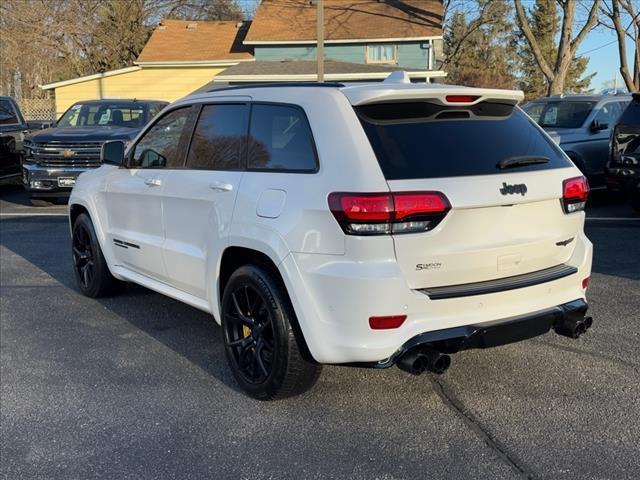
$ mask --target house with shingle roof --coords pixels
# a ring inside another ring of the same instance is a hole
[[[172,101],[197,91],[204,91],[229,84],[281,81],[316,81],[316,7],[308,0],[262,0],[252,22],[161,20],[133,66],[45,85],[40,88],[55,91],[56,109],[59,116],[76,101],[100,98],[150,98]],[[325,43],[325,80],[330,81],[375,81],[385,79],[392,71],[405,70],[413,81],[428,82],[446,75],[440,68],[442,61],[442,24],[443,6],[441,0],[325,0],[324,17]]]
[[[407,71],[413,81],[428,81],[446,75],[439,69],[442,62],[443,4],[441,0],[324,0],[324,32],[325,80],[336,81],[382,80],[391,72],[400,69]],[[214,83],[228,83],[315,80],[317,7],[308,0],[262,0],[243,43],[253,48],[255,63],[232,66],[214,79]]]
[[[162,20],[155,29],[133,66],[53,83],[40,87],[46,90],[54,90],[55,94],[57,115],[61,115],[67,108],[77,101],[102,98],[149,98],[172,101],[182,97],[198,89],[227,68],[245,62],[253,62],[252,47],[242,44],[247,32],[249,22]]]

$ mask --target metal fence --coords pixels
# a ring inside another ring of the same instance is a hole
[[[27,121],[32,120],[53,120],[56,118],[55,99],[32,99],[24,98],[19,101],[19,105],[23,115]]]

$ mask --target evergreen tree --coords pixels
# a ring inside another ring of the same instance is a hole
[[[478,14],[468,20],[465,12],[461,10],[454,11],[445,32],[444,43],[446,62],[443,68],[448,72],[447,81],[471,86],[501,88],[514,88],[516,79],[514,74],[516,64],[512,26],[510,19],[510,7],[506,0],[476,0]]]

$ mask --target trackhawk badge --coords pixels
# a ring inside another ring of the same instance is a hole
[[[499,190],[502,195],[515,194],[520,194],[523,196],[527,193],[527,188],[525,184],[519,184],[509,185],[503,182],[503,186]]]

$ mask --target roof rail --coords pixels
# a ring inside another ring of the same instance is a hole
[[[207,90],[207,92],[214,92],[255,88],[285,87],[315,87],[338,88],[346,86],[342,83],[336,82],[274,82],[272,83],[259,83],[243,85],[235,85]]]

